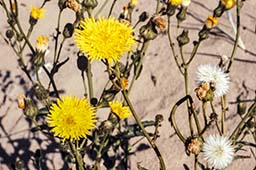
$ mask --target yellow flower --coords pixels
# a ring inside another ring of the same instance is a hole
[[[89,55],[89,59],[92,60],[97,59],[95,60],[107,59],[110,63],[113,61],[118,61],[122,55],[126,52],[130,51],[135,42],[133,35],[133,30],[128,24],[122,23],[112,17],[108,18],[110,19],[100,18],[98,21],[93,18],[87,18],[83,21],[81,21],[80,26],[81,29],[75,29],[75,41],[79,49],[83,52]]]
[[[218,18],[217,17],[209,16],[208,17],[205,22],[206,27],[209,29],[213,28],[213,27],[217,26],[218,22]]]
[[[38,8],[36,9],[32,4],[31,9],[31,11],[30,16],[36,20],[41,19],[39,18],[44,18],[45,16],[45,10],[42,8]]]
[[[226,9],[230,9],[235,6],[236,3],[235,0],[221,0],[222,4],[224,5]]]
[[[134,7],[138,4],[138,0],[130,0],[130,4],[133,8]]]
[[[128,106],[123,106],[122,102],[114,101],[113,102],[109,102],[109,106],[110,106],[112,112],[116,114],[120,119],[128,118],[132,115]]]
[[[38,37],[36,41],[36,47],[37,51],[41,52],[45,52],[47,50],[48,46],[49,38],[46,36],[41,35],[41,36]]]
[[[169,0],[169,3],[174,6],[179,6],[182,2],[182,0]]]
[[[128,85],[129,82],[127,78],[123,77],[122,79],[121,77],[121,83],[122,89],[127,89]]]
[[[51,132],[53,132],[55,136],[59,136],[57,137],[63,138],[64,142],[66,140],[71,140],[71,141],[75,139],[77,140],[81,138],[85,138],[86,136],[87,135],[91,133],[89,132],[97,126],[95,124],[96,120],[96,116],[94,108],[90,106],[90,105],[87,99],[80,99],[76,97],[67,96],[62,99],[63,100],[57,99],[57,104],[53,104],[50,108],[50,113],[47,117],[47,122],[50,128],[51,127],[52,127]]]

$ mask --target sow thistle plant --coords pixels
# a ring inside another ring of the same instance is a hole
[[[45,0],[38,9],[31,4],[31,10],[28,14],[29,29],[25,32],[23,25],[19,18],[19,10],[21,6],[16,0],[0,1],[1,8],[5,11],[6,22],[9,26],[4,39],[17,55],[20,68],[26,75],[33,91],[33,96],[18,95],[18,108],[22,109],[24,114],[34,125],[34,131],[41,131],[49,138],[53,137],[59,145],[63,159],[68,168],[74,167],[79,170],[90,169],[98,170],[103,168],[108,169],[129,169],[129,158],[133,153],[131,148],[145,138],[154,151],[159,162],[159,169],[163,170],[168,169],[173,162],[165,162],[163,157],[156,144],[156,140],[161,137],[159,133],[162,121],[164,120],[163,115],[156,115],[154,120],[143,121],[134,108],[129,96],[133,86],[143,70],[143,62],[150,43],[160,34],[167,36],[170,46],[171,56],[184,80],[185,93],[183,98],[177,100],[176,104],[171,109],[169,119],[171,126],[180,142],[184,144],[185,152],[180,151],[180,154],[194,155],[194,166],[185,168],[190,169],[217,170],[226,169],[236,159],[236,154],[246,146],[253,148],[255,144],[242,140],[249,134],[256,140],[255,133],[251,132],[249,125],[255,123],[256,104],[255,99],[249,109],[242,108],[241,121],[237,124],[232,132],[227,132],[225,127],[227,107],[226,102],[226,96],[230,90],[231,79],[229,75],[236,51],[240,34],[240,11],[244,2],[240,0],[220,0],[218,5],[210,16],[204,20],[197,39],[193,41],[193,48],[188,59],[183,50],[190,43],[189,30],[180,28],[186,20],[187,12],[192,2],[188,0],[169,0],[157,1],[154,13],[143,11],[134,24],[132,20],[135,8],[139,1],[135,0],[128,1],[118,16],[112,14],[117,0],[112,2],[106,1],[101,4],[94,0],[60,0],[55,2],[59,11],[57,25],[53,38],[54,44],[53,48],[49,46],[51,39],[47,34],[38,36],[35,43],[31,41],[31,32],[37,32],[37,23],[43,19],[48,11],[46,5],[50,0]],[[189,69],[203,41],[207,41],[212,30],[217,27],[224,12],[236,7],[237,27],[235,42],[230,57],[222,57],[219,63],[211,63],[198,66],[195,79],[197,87],[193,87],[196,98],[192,98],[193,95],[189,93],[189,85],[188,78],[190,74]],[[84,89],[82,98],[69,93],[62,95],[55,78],[62,66],[69,64],[69,58],[62,61],[61,56],[65,43],[70,37],[78,49],[77,54],[77,66],[81,73]],[[94,94],[94,89],[96,85],[92,83],[92,68],[96,59],[105,70],[109,78],[100,96],[96,98]],[[187,105],[189,135],[183,134],[184,129],[176,122],[176,110],[183,104]],[[63,11],[70,9],[76,17],[73,23],[66,23],[62,31],[60,25]],[[98,112],[104,108],[109,108],[104,120],[98,119]],[[39,72],[43,70],[49,79],[48,83],[42,83]],[[42,169],[37,151],[34,157],[38,160],[34,164],[35,168]],[[220,99],[221,114],[217,111],[215,103]],[[202,111],[196,109],[195,100],[199,101],[202,106]],[[138,165],[138,169],[151,169],[142,162],[143,166]],[[49,68],[45,62],[46,57],[52,59]],[[180,33],[174,41],[171,34],[175,32]],[[83,159],[88,155],[92,160],[87,162]],[[27,60],[24,53],[29,53],[31,59]],[[133,125],[126,119],[136,119]],[[171,24],[171,20],[177,23],[176,29]],[[49,56],[49,48],[53,49],[53,55]],[[131,139],[137,139],[141,138],[132,145]],[[102,11],[108,12],[107,16],[102,15]],[[25,165],[19,164],[20,169],[24,169]],[[153,127],[150,132],[146,127]],[[109,9],[105,6],[111,2]],[[168,147],[176,147],[172,145]]]

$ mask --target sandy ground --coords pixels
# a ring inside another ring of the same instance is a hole
[[[164,118],[160,132],[160,137],[156,142],[163,156],[168,170],[184,170],[183,163],[192,167],[193,161],[193,157],[188,157],[184,151],[184,147],[177,136],[170,137],[174,132],[168,121],[169,113],[171,108],[177,100],[184,96],[184,90],[183,79],[176,66],[169,47],[167,36],[162,33],[151,43],[144,62],[144,68],[140,77],[136,82],[130,96],[133,104],[136,110],[139,114],[142,120],[154,120],[155,114],[162,114]],[[1,58],[0,67],[0,86],[1,86],[0,99],[0,169],[5,170],[9,164],[14,163],[15,160],[22,159],[30,165],[33,152],[37,149],[41,149],[47,158],[44,163],[48,169],[58,169],[62,168],[63,164],[58,154],[54,154],[58,144],[49,142],[46,137],[39,133],[32,133],[28,130],[31,126],[17,107],[16,100],[17,95],[30,91],[31,85],[25,75],[17,65],[17,57],[10,47],[9,48],[1,37],[0,42],[0,54]],[[249,92],[248,96],[244,99],[253,99],[256,88],[256,74],[255,70],[256,58],[256,35],[255,30],[256,20],[255,13],[256,5],[255,0],[247,0],[241,12],[241,36],[247,50],[238,49],[235,58],[230,74],[231,80],[231,85],[227,99],[228,106],[226,131],[228,135],[234,128],[234,127],[240,120],[236,113],[236,98],[244,89],[242,85],[243,81]],[[196,86],[194,80],[196,67],[200,64],[219,62],[218,55],[225,55],[230,56],[232,49],[233,40],[234,34],[225,14],[220,20],[219,28],[212,30],[216,35],[211,34],[209,39],[203,42],[189,70],[189,92],[196,101],[196,107],[200,108],[200,104],[196,98],[193,91]],[[83,96],[83,88],[80,73],[76,67],[76,56],[74,53],[78,50],[67,45],[73,43],[73,39],[69,39],[61,56],[63,60],[70,56],[69,63],[65,65],[55,77],[58,88],[65,90],[65,94]],[[217,1],[207,0],[194,0],[190,6],[188,20],[180,27],[191,29],[189,34],[191,42],[185,50],[186,57],[190,54],[192,47],[192,41],[196,40],[198,30],[203,26],[202,22],[212,11],[217,4]],[[39,21],[31,37],[31,41],[34,42],[37,36],[42,34],[50,36],[53,35],[57,19],[57,7],[55,1],[51,1],[46,6],[47,13],[46,18]],[[131,164],[131,169],[136,169],[137,162],[151,170],[158,170],[158,161],[152,149],[148,149],[145,151],[138,151],[130,158]],[[107,78],[107,74],[102,74],[104,70],[102,63],[93,62],[93,81],[95,85],[95,96],[99,97],[101,93],[104,83]],[[254,159],[237,160],[227,169],[234,170],[242,169],[251,170],[255,168],[256,163]],[[154,11],[155,1],[140,0],[135,12],[134,19],[143,11],[146,10],[152,14]],[[25,29],[28,27],[28,19],[31,1],[27,0],[21,3],[28,4],[20,7],[21,13],[20,19]],[[177,120],[180,127],[184,127],[188,126],[188,121],[185,108],[180,108],[178,112]],[[70,22],[74,20],[74,14],[69,10],[65,10],[61,24],[61,29],[66,22]],[[0,8],[0,16],[1,20],[0,25],[1,32],[4,34],[7,28],[4,12]],[[128,1],[118,1],[114,11],[113,16],[117,16],[122,7]],[[252,157],[250,150],[247,148],[240,154]],[[172,22],[173,27],[172,34],[175,40],[176,33],[175,22]],[[49,49],[51,50],[46,61],[50,61],[53,54],[53,49]],[[156,77],[156,85],[152,81],[151,76]],[[41,4],[41,0],[33,2],[37,5]],[[45,76],[42,72],[41,77],[46,80]],[[53,48],[53,40],[49,46]],[[216,133],[215,129],[208,133]],[[232,13],[235,14],[235,9],[232,9]],[[215,101],[217,106],[220,101]],[[141,142],[147,144],[146,140]],[[140,145],[135,145],[135,149]]]

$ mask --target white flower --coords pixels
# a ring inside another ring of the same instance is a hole
[[[205,158],[209,164],[211,166],[218,170],[226,168],[232,161],[234,156],[234,147],[232,146],[230,141],[225,137],[217,135],[210,135],[204,142],[202,150]]]
[[[215,88],[214,95],[218,97],[222,96],[226,94],[229,88],[230,79],[228,74],[224,72],[221,68],[215,65],[209,64],[205,65],[200,65],[198,68],[197,73],[196,82],[198,85],[198,86],[205,82],[207,83],[211,83],[213,84]]]
[[[182,0],[182,6],[184,7],[188,7],[190,5],[191,1],[192,0]]]

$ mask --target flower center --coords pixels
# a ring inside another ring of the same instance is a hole
[[[223,155],[224,150],[223,147],[219,146],[217,147],[216,148],[215,152],[216,156],[218,156],[219,157]]]
[[[76,124],[73,117],[72,116],[68,116],[65,120],[65,123],[69,125],[75,125]]]

